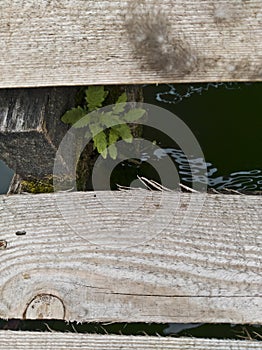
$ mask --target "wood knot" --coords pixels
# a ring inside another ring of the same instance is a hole
[[[64,304],[60,298],[56,296],[49,294],[39,294],[33,298],[29,303],[26,308],[23,314],[23,319],[65,319],[65,308]]]

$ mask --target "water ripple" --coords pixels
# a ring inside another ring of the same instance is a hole
[[[174,159],[176,165],[182,182],[187,183],[197,182],[201,184],[206,184],[211,188],[221,190],[226,188],[241,191],[262,191],[262,170],[257,169],[233,172],[225,176],[216,176],[218,169],[211,164],[213,163],[206,162],[201,158],[187,158],[184,153],[180,150],[169,148],[163,149],[158,149],[153,153],[152,157],[147,153],[144,152],[141,158],[141,161],[146,161],[149,159],[154,157],[156,161],[160,161],[165,157],[169,156]],[[207,167],[207,172],[203,175],[201,171],[205,167]]]
[[[176,104],[180,102],[184,99],[189,98],[193,95],[196,94],[200,95],[205,92],[212,88],[216,89],[222,86],[228,90],[236,90],[241,89],[241,84],[234,82],[219,82],[215,83],[210,83],[195,85],[197,84],[191,85],[189,84],[185,85],[181,85],[165,84],[169,90],[156,93],[156,100],[163,103]],[[252,83],[242,83],[242,85],[249,85]]]

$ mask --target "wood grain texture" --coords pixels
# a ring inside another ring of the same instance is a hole
[[[222,81],[262,81],[262,9],[261,0],[197,0],[164,0],[160,2],[155,0],[139,1],[129,0],[122,1],[112,0],[60,0],[50,1],[40,0],[36,2],[32,0],[1,0],[0,5],[0,44],[1,48],[0,67],[0,87],[29,87],[67,85],[122,84],[131,84],[171,82]],[[177,42],[178,52],[189,57],[191,52],[199,59],[192,71],[186,72],[188,67],[184,58],[178,58],[174,50]],[[164,64],[156,68],[151,63],[154,55],[158,53],[159,45],[159,59]],[[142,6],[139,16],[132,11],[138,3]],[[165,51],[162,40],[162,34],[169,49]],[[177,66],[172,57],[183,63]],[[184,42],[189,46],[189,50],[183,50]],[[146,44],[139,47],[139,41]],[[146,45],[151,41],[153,45]],[[156,21],[160,18],[160,24]]]
[[[26,350],[32,349],[45,350],[79,349],[94,350],[116,350],[125,349],[148,350],[219,350],[223,349],[238,350],[257,350],[261,349],[261,342],[255,341],[247,341],[207,339],[180,338],[162,337],[132,336],[108,335],[79,334],[61,333],[35,332],[24,332],[0,331],[0,349],[7,350],[17,350],[22,348]]]
[[[38,318],[60,318],[81,321],[174,322],[207,322],[262,323],[262,269],[261,258],[262,214],[262,196],[207,195],[200,215],[198,206],[203,198],[201,194],[171,193],[137,190],[113,192],[81,192],[33,195],[0,196],[0,239],[7,241],[7,248],[0,251],[0,317],[5,318],[27,318],[28,308],[36,298],[40,298]],[[47,301],[48,297],[60,300],[58,311]],[[23,235],[15,235],[18,230],[27,232]],[[182,227],[182,219],[187,225],[187,230]],[[61,318],[61,306],[64,310]],[[195,222],[190,221],[195,215]]]
[[[52,176],[53,170],[53,165],[56,152],[61,141],[68,129],[68,126],[61,122],[61,117],[66,111],[74,106],[75,102],[75,97],[77,89],[73,87],[56,87],[54,88],[4,89],[0,90],[0,149],[1,159],[23,179],[27,179],[31,177],[40,179],[46,176]]]

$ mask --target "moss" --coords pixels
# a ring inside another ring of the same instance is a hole
[[[50,193],[54,192],[53,177],[53,175],[49,175],[44,177],[40,179],[30,177],[21,181],[21,191],[19,192],[25,192],[34,194],[45,193]],[[68,176],[65,176],[60,178],[56,177],[56,181],[57,191],[65,191],[70,190],[74,188],[75,182],[74,183],[75,179],[77,184],[77,180],[72,177]]]
[[[54,190],[52,176],[46,176],[40,180],[35,178],[31,178],[24,180],[21,181],[21,191],[35,194],[40,193],[49,193],[54,192]]]

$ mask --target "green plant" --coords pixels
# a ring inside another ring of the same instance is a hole
[[[132,123],[138,120],[145,114],[145,110],[140,108],[134,108],[126,111],[126,107],[127,97],[126,93],[121,94],[111,109],[111,110],[104,111],[99,110],[102,106],[108,94],[108,91],[104,90],[104,86],[90,86],[85,91],[85,102],[84,107],[79,106],[68,111],[62,116],[61,120],[65,123],[70,124],[75,128],[79,128],[88,127],[85,137],[89,139],[92,135],[94,146],[104,159],[109,155],[112,159],[116,159],[117,155],[117,151],[116,142],[120,139],[124,140],[125,142],[132,143],[133,137],[128,123]]]

